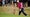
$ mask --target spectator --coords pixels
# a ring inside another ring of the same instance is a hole
[[[5,0],[2,0],[2,4],[5,5]]]
[[[16,6],[17,0],[13,0],[14,6]]]
[[[0,0],[0,6],[2,6],[2,0]]]
[[[5,4],[8,4],[8,0],[5,0]]]
[[[8,0],[8,3],[10,3],[10,0]]]

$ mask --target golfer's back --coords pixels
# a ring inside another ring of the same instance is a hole
[[[21,8],[23,8],[23,3],[22,2],[18,2],[18,6],[19,10]]]
[[[21,6],[21,3],[19,1],[18,3],[18,7],[20,10]]]

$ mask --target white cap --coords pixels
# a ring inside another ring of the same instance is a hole
[[[16,1],[19,2],[19,0]]]

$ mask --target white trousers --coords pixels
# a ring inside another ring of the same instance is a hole
[[[2,2],[3,5],[5,5],[5,2]]]

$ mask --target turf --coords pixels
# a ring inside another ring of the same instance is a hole
[[[16,15],[12,14],[0,13],[0,17],[30,17],[30,16],[28,16]]]
[[[0,7],[0,17],[30,17],[30,16],[25,16],[21,14],[22,15],[18,15],[10,14],[3,12],[2,7]],[[28,10],[28,9],[27,8],[27,10]],[[29,13],[29,15],[30,15],[30,14]]]

